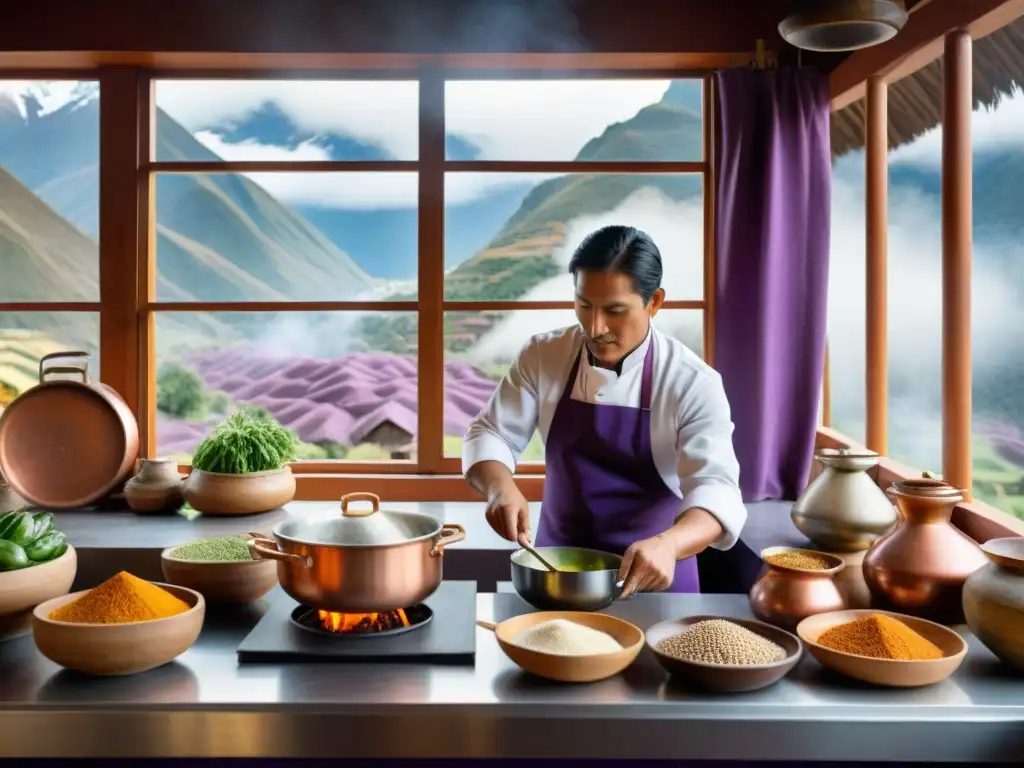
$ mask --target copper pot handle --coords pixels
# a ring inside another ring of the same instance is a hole
[[[308,567],[312,567],[312,560],[311,556],[281,552],[276,542],[261,538],[254,538],[248,541],[248,548],[253,559],[267,559],[290,563],[296,563]]]
[[[342,515],[350,517],[365,517],[373,514],[379,511],[380,507],[380,498],[375,494],[368,492],[353,492],[342,496],[340,500]],[[349,503],[353,501],[370,501],[372,506],[369,510],[362,510],[354,511],[349,509]]]
[[[60,373],[81,375],[83,383],[88,383],[89,379],[88,372],[88,361],[89,353],[84,351],[64,351],[45,354],[39,361],[39,382],[44,384],[49,374]],[[63,358],[83,358],[81,364],[76,366],[50,366],[46,364],[52,360]]]
[[[440,537],[435,543],[430,552],[430,557],[443,557],[445,547],[463,540],[466,538],[465,528],[461,524],[453,523],[447,523],[442,526]]]

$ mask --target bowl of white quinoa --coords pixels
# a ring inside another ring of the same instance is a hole
[[[705,690],[716,692],[745,692],[757,690],[777,682],[796,666],[802,655],[803,646],[799,638],[789,632],[757,620],[699,615],[657,623],[646,631],[646,643],[662,666],[674,679]]]

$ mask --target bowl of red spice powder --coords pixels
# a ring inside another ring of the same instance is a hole
[[[205,615],[205,599],[198,592],[184,587],[147,581],[123,571],[94,588],[51,599],[37,606],[33,611],[32,624],[33,637],[41,653],[55,663],[66,668],[94,675],[125,675],[145,671],[168,663],[186,651],[199,636]]]
[[[871,609],[859,609],[829,612],[808,617],[798,624],[796,632],[812,656],[822,665],[846,676],[877,685],[895,687],[913,687],[934,684],[950,676],[961,664],[967,653],[967,642],[955,631],[945,626],[913,616]]]

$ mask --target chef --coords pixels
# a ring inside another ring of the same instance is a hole
[[[537,428],[545,445],[545,483],[536,545],[588,547],[624,555],[618,579],[624,581],[623,598],[638,591],[700,592],[696,555],[709,546],[725,551],[734,545],[747,517],[738,484],[739,469],[733,446],[730,409],[719,374],[682,343],[658,331],[652,323],[665,299],[661,253],[648,234],[627,226],[608,226],[591,233],[577,248],[568,264],[575,283],[575,310],[579,324],[532,337],[495,391],[490,401],[469,428],[463,445],[463,470],[469,484],[487,498],[487,521],[498,534],[513,542],[531,537],[527,502],[512,478],[518,460]]]

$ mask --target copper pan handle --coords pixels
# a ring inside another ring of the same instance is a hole
[[[380,507],[380,498],[375,494],[368,492],[353,492],[342,496],[340,500],[342,515],[350,517],[365,517],[373,514],[379,511]],[[354,511],[349,509],[349,503],[353,501],[369,501],[372,505],[369,510],[362,510]]]
[[[89,353],[84,351],[64,351],[45,354],[39,361],[39,383],[45,382],[48,374],[55,373],[76,373],[82,376],[83,383],[88,383],[88,361]],[[52,360],[64,358],[83,358],[80,366],[50,366],[46,364]]]
[[[479,627],[493,632],[496,631],[498,625],[494,622],[487,621],[483,620],[477,620],[476,623]]]
[[[453,523],[447,523],[442,526],[441,535],[430,551],[430,557],[443,557],[445,547],[465,539],[466,535],[465,529],[461,524]]]
[[[296,563],[308,567],[312,567],[312,557],[282,552],[278,548],[276,542],[267,539],[259,538],[254,538],[248,541],[248,548],[253,559],[268,559],[288,563]]]

